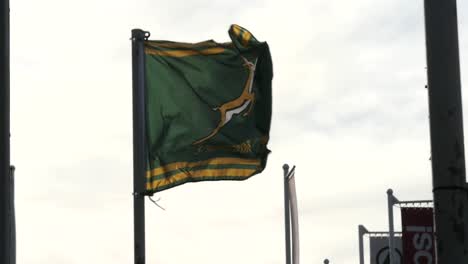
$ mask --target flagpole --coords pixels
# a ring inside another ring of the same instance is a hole
[[[10,195],[11,191],[10,178],[10,47],[9,4],[9,0],[0,0],[0,15],[1,19],[0,28],[0,55],[1,59],[0,66],[0,140],[0,239],[3,241],[0,244],[0,263],[13,264],[12,253],[13,241],[10,233],[12,222],[10,214],[11,199]]]
[[[134,264],[145,264],[145,205],[144,201],[145,179],[146,160],[145,155],[145,119],[144,74],[144,41],[148,33],[138,29],[132,29],[132,63],[133,85],[133,159],[134,163],[133,186],[134,216]]]
[[[393,208],[395,200],[396,199],[393,195],[393,190],[388,188],[387,193],[387,201],[388,209],[389,229],[389,264],[393,264],[394,262],[395,257],[394,252],[394,223]]]
[[[429,100],[432,172],[434,201],[437,257],[437,263],[446,263],[455,264],[468,263],[468,216],[468,195],[466,185],[465,159],[460,74],[457,16],[457,9],[456,0],[425,0],[424,4],[425,14],[427,67]]]
[[[360,264],[364,264],[364,244],[363,239],[365,234],[369,232],[368,231],[363,225],[359,225],[358,227],[359,239],[359,262]]]
[[[15,264],[16,262],[16,220],[15,211],[14,196],[15,198],[14,189],[14,188],[15,166],[10,166],[10,182],[9,203],[10,201],[9,208],[9,222],[10,220],[9,228],[9,232],[10,250],[9,249],[10,255],[10,264]]]
[[[283,165],[284,175],[284,198],[285,220],[285,227],[286,259],[286,264],[291,264],[291,236],[290,232],[291,230],[290,219],[291,221],[290,214],[289,191],[288,180],[289,170],[289,166],[286,164]]]

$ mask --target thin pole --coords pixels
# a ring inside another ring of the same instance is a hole
[[[448,263],[453,264],[468,263],[468,214],[468,195],[466,187],[466,179],[461,92],[457,18],[457,11],[456,0],[425,0],[426,49],[429,99],[430,127],[432,162],[432,171],[436,237],[436,263]]]
[[[15,198],[14,189],[14,188],[15,167],[10,165],[10,191],[9,195],[10,199],[9,212],[10,217],[9,218],[10,222],[9,229],[9,234],[10,248],[9,253],[10,251],[10,264],[15,264],[16,262],[16,222],[15,209],[14,196]]]
[[[0,246],[0,263],[12,264],[11,253],[12,242],[10,236],[10,231],[11,221],[9,212],[10,202],[10,145],[9,137],[10,133],[10,57],[9,10],[9,0],[0,0],[0,15],[1,19],[0,28],[0,99],[0,237],[1,241]]]
[[[145,168],[146,164],[145,153],[145,132],[144,77],[144,46],[145,32],[139,29],[132,29],[132,60],[133,82],[133,149],[134,171],[133,187],[134,207],[134,264],[145,264],[145,206],[144,202],[145,178]]]
[[[368,232],[367,230],[363,225],[359,225],[358,227],[359,241],[359,256],[360,264],[364,264],[364,245],[363,241],[364,235]]]
[[[394,252],[394,226],[393,207],[395,199],[393,195],[393,190],[388,188],[387,193],[388,210],[389,226],[389,264],[391,264],[395,263],[394,260],[395,259]]]
[[[284,197],[285,219],[285,232],[286,254],[286,264],[291,264],[292,259],[291,254],[291,237],[290,230],[291,232],[290,219],[290,212],[289,193],[288,178],[289,170],[289,166],[286,164],[283,165],[284,175],[283,179],[284,181]]]

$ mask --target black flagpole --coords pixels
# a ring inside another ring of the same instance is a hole
[[[138,29],[132,29],[132,59],[133,89],[133,149],[134,171],[133,193],[134,207],[134,264],[145,264],[145,208],[144,200],[146,160],[145,155],[145,115],[144,76],[144,41],[148,33]]]
[[[10,44],[9,37],[9,0],[0,0],[0,18],[2,22],[0,24],[0,55],[1,59],[0,64],[0,132],[0,241],[0,263],[10,264],[14,264],[13,251],[13,240],[11,235],[11,229],[13,222],[11,218],[11,202],[10,163],[10,76],[10,53],[9,48]]]
[[[10,264],[15,264],[16,262],[16,218],[15,213],[14,192],[14,180],[15,168],[14,166],[10,166],[10,184],[9,203],[10,201],[9,210],[9,220],[10,222],[9,227],[10,237],[9,235],[10,247]]]
[[[427,54],[429,103],[430,117],[430,127],[432,158],[432,169],[436,238],[436,263],[459,264],[468,262],[467,240],[468,234],[468,192],[466,178],[463,122],[458,37],[456,0],[425,0],[426,50]]]

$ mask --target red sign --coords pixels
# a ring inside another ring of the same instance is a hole
[[[403,263],[408,264],[431,264],[435,263],[435,244],[434,231],[433,208],[401,208],[403,234],[402,235],[403,259]]]

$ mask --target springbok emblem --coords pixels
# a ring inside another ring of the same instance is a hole
[[[216,135],[222,127],[226,125],[232,119],[234,115],[239,114],[243,112],[243,116],[248,116],[252,110],[254,105],[255,99],[255,94],[252,87],[253,85],[255,71],[257,60],[253,63],[249,61],[244,57],[240,56],[244,62],[243,66],[244,66],[249,70],[248,77],[242,92],[240,96],[234,100],[226,102],[220,106],[213,109],[215,111],[219,110],[220,114],[220,120],[217,126],[209,135],[198,140],[193,143],[193,145],[198,145],[202,143]],[[248,108],[247,112],[245,110]]]

